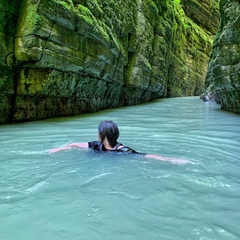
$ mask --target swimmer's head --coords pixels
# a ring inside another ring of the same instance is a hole
[[[98,126],[98,132],[100,139],[100,141],[102,144],[105,138],[106,137],[108,141],[112,148],[113,147],[116,145],[118,137],[119,137],[119,132],[118,127],[114,122],[110,120],[111,121],[102,121]]]

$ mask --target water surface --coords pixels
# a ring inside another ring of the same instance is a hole
[[[240,161],[240,116],[220,110],[219,105],[203,102],[196,96],[187,98],[163,99],[137,106],[102,111],[98,113],[68,118],[53,119],[20,124],[0,126],[0,235],[3,240],[20,239],[27,240],[49,239],[53,240],[70,239],[81,239],[88,240],[99,239],[110,240],[114,239],[135,240],[168,239],[240,239],[239,225],[240,221],[240,181],[239,177]],[[49,154],[47,150],[73,142],[91,141],[97,139],[97,126],[100,121],[112,119],[118,124],[120,131],[119,141],[140,152],[159,154],[164,156],[189,159],[191,163],[182,165],[124,155],[100,154],[84,149],[75,149]]]

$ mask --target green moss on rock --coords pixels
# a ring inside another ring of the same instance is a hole
[[[27,0],[23,0],[20,8],[20,12],[19,15],[21,16],[18,22],[17,32],[17,36],[22,36],[30,34],[34,33],[33,32],[41,27],[41,19],[38,13],[37,8],[38,10],[38,5],[33,3],[30,2],[32,1]]]
[[[209,63],[208,68],[208,72],[206,78],[206,82],[205,91],[202,96],[210,96],[215,95],[215,97],[220,104],[222,109],[237,113],[240,113],[240,44],[240,3],[237,1],[232,1],[228,0],[226,1],[220,0],[221,23],[218,32],[214,40],[213,49]]]
[[[203,84],[209,55],[211,48],[212,33],[207,25],[197,23],[212,17],[213,3],[198,1],[198,6],[191,0],[189,6],[185,1],[159,0],[146,0],[136,1],[128,0],[120,1],[108,0],[104,1],[92,0],[60,0],[23,0],[19,18],[14,51],[3,58],[10,65],[15,64],[19,69],[19,73],[16,77],[16,98],[14,111],[14,121],[20,121],[46,118],[56,116],[63,116],[93,111],[97,111],[101,109],[145,102],[155,98],[164,97],[185,96],[198,94]]]
[[[77,9],[76,7],[76,11],[78,18],[83,27],[84,25],[86,26],[82,29],[80,29],[78,30],[82,32],[84,31],[89,34],[90,33],[94,34],[94,37],[99,39],[103,41],[104,43],[108,43],[109,45],[109,37],[105,28],[104,24],[101,24],[101,22],[98,22],[94,15],[91,13],[89,9],[81,5],[78,5]]]

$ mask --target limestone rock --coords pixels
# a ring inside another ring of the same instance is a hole
[[[8,26],[11,21],[10,32],[4,28],[0,29],[0,45],[2,53],[0,60],[0,66],[3,70],[0,74],[0,109],[1,113],[0,122],[18,122],[53,117],[66,116],[98,111],[102,109],[137,104],[161,97],[174,97],[199,95],[203,88],[209,55],[212,47],[212,38],[217,29],[219,14],[217,8],[218,0],[212,1],[192,1],[190,5],[186,1],[158,0],[124,0],[117,1],[107,0],[17,0],[7,4],[5,0],[0,0],[0,9],[8,8],[0,19],[1,26]]]
[[[220,2],[221,20],[219,29],[214,41],[213,50],[209,64],[208,69],[206,80],[206,89],[203,95],[214,94],[217,99],[221,105],[222,109],[237,113],[240,113],[240,2],[232,0],[221,0]]]

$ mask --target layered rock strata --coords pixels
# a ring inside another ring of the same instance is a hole
[[[209,95],[216,99],[221,105],[222,109],[237,113],[240,113],[240,2],[236,0],[221,0],[220,3],[221,20],[219,29],[217,33],[214,41],[213,50],[209,64],[208,71],[206,79],[206,90],[203,95],[208,97]]]
[[[173,97],[199,95],[203,89],[208,60],[212,45],[212,38],[217,29],[219,16],[217,8],[217,1],[208,0],[202,1],[186,1],[130,0],[119,1],[105,0],[15,0],[10,3],[0,0],[0,8],[4,13],[0,18],[0,47],[1,52],[0,65],[1,69],[0,78],[0,123],[27,121],[54,117],[75,115],[90,112],[94,112],[103,109],[136,104],[162,97]]]

